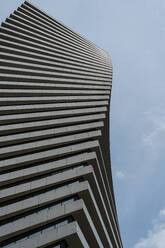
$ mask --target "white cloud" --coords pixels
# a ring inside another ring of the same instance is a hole
[[[116,177],[121,180],[122,179],[126,178],[125,177],[125,175],[122,171],[118,170],[117,172],[116,170]]]
[[[148,231],[146,238],[141,238],[134,246],[134,248],[165,248],[165,213],[165,208],[159,212],[159,217],[155,220],[152,222],[154,223],[152,229]]]
[[[164,146],[164,140],[163,136],[165,136],[165,106],[161,107],[158,109],[149,111],[145,113],[145,117],[147,124],[148,129],[144,135],[143,134],[142,141],[143,143],[147,148],[152,149],[153,153],[154,152],[160,153],[159,152]]]
[[[149,133],[146,135],[144,135],[143,140],[142,138],[144,144],[148,145],[153,147],[153,146],[155,142],[154,142],[156,138],[160,135],[165,132],[165,123],[161,123],[161,121],[156,128],[155,126],[155,129],[154,129]]]
[[[165,208],[161,210],[159,214],[161,216],[165,216]]]

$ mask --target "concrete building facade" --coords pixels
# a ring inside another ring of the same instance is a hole
[[[122,244],[117,217],[111,172],[109,146],[109,112],[112,82],[112,63],[107,53],[89,41],[83,38],[48,15],[34,6],[30,2],[26,1],[16,10],[0,26],[0,174],[0,247],[27,248],[45,247],[50,248],[56,247],[87,248],[121,248]]]

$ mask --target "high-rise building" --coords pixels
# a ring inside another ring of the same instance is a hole
[[[34,6],[26,1],[3,22],[0,29],[0,176],[0,247],[23,248],[49,247],[94,248],[122,248],[115,203],[110,163],[109,142],[109,110],[112,81],[112,66],[111,61],[107,53],[89,41],[85,39]]]

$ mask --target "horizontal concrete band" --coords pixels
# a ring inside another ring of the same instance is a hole
[[[15,221],[15,223],[13,223],[13,229],[10,225],[6,225],[1,228],[1,232],[0,241],[1,241],[5,240],[5,236],[8,235],[12,236],[13,234],[13,236],[19,233],[20,234],[36,228],[42,227],[46,225],[50,224],[59,219],[62,217],[66,217],[72,215],[74,218],[78,223],[81,229],[84,234],[86,239],[90,246],[95,245],[95,247],[104,247],[100,239],[92,220],[84,203],[83,200],[77,200],[77,201],[63,205],[62,207],[50,208],[45,210],[40,213],[36,214],[36,216],[25,217],[22,221]],[[105,243],[106,245],[106,243],[103,239],[103,243]],[[9,233],[7,234],[6,229]]]
[[[5,31],[5,30],[12,33],[11,30],[15,30],[13,31],[18,32],[22,35],[27,35],[28,38],[29,36],[29,40],[34,40],[38,38],[40,39],[39,43],[44,44],[46,40],[46,44],[59,48],[63,51],[71,51],[75,54],[79,54],[81,53],[84,58],[87,57],[89,57],[94,58],[100,62],[100,60],[104,61],[109,62],[105,55],[98,52],[97,53],[93,52],[89,52],[91,51],[88,49],[82,49],[81,45],[77,46],[73,45],[73,43],[69,41],[69,45],[64,42],[64,40],[57,39],[57,35],[56,34],[55,38],[47,32],[41,30],[41,27],[37,29],[31,26],[29,28],[29,25],[23,24],[17,21],[11,16],[11,18],[6,19],[6,22],[1,24],[3,25],[2,26],[6,28],[3,28],[4,33]]]
[[[102,233],[101,236],[103,235],[104,239],[102,240],[106,239],[110,241],[100,213],[100,211],[96,202],[94,199],[94,196],[89,185],[86,182],[82,183],[74,183],[67,186],[65,186],[54,191],[51,190],[51,191],[45,194],[40,195],[40,197],[37,196],[30,199],[29,200],[30,206],[28,203],[28,209],[26,205],[26,200],[19,205],[25,204],[24,212],[30,209],[34,209],[40,205],[43,205],[43,203],[39,204],[38,202],[37,204],[38,199],[45,195],[45,201],[44,205],[49,203],[49,202],[53,200],[53,196],[53,192],[56,192],[57,198],[54,199],[54,200],[61,199],[67,196],[72,195],[77,193],[81,198],[83,198],[86,203],[88,210],[90,214],[93,219],[95,226],[98,231]],[[15,214],[21,214],[19,213],[23,211],[23,207],[21,210],[17,208],[17,211],[16,209],[17,203],[12,205],[12,208],[16,210]],[[94,187],[93,183],[91,181],[91,186]],[[11,215],[9,212],[8,214],[9,218]],[[51,196],[49,199],[46,197]],[[65,190],[65,196],[63,193]],[[1,210],[3,214],[3,209],[1,209]],[[89,172],[93,172],[91,171],[89,170]]]
[[[34,16],[35,13],[36,19],[41,19],[43,23],[45,20],[50,27],[51,23],[55,28],[56,26],[56,30],[60,30],[67,35],[71,36],[72,35],[76,41],[81,41],[82,43],[87,45],[93,48],[98,51],[101,50],[102,52],[104,52],[95,45],[89,41],[83,38],[79,35],[67,27],[66,27],[53,18],[48,15],[44,12],[40,10],[33,5],[29,2],[25,1],[25,3],[21,5],[22,8],[27,11],[28,9],[30,12],[28,16]],[[18,11],[20,8],[19,6]]]
[[[1,23],[4,28],[5,26],[7,30],[14,30],[15,32],[19,32],[22,34],[26,34],[27,36],[31,35],[30,36],[29,38],[32,40],[34,39],[35,41],[34,37],[41,39],[40,41],[41,43],[46,41],[48,45],[49,43],[55,47],[61,48],[61,49],[65,51],[69,50],[70,51],[72,50],[73,53],[78,54],[81,52],[85,59],[86,56],[84,55],[87,55],[87,57],[92,57],[96,59],[96,60],[101,57],[101,60],[109,62],[108,61],[106,57],[100,53],[91,52],[89,49],[82,49],[81,45],[77,46],[73,45],[72,41],[71,43],[70,41],[69,45],[63,40],[59,39],[58,40],[56,35],[55,38],[47,32],[41,30],[41,27],[37,29],[31,26],[29,28],[29,25],[23,24],[17,21],[11,17],[10,19],[8,18],[5,23]]]
[[[1,180],[4,183],[10,183],[15,182],[19,180],[23,180],[28,177],[29,178],[30,178],[29,176],[34,177],[35,175],[39,175],[48,172],[54,172],[60,168],[64,162],[64,167],[61,168],[66,168],[66,167],[65,163],[67,162],[68,166],[67,164],[68,170],[70,166],[76,164],[74,163],[78,163],[79,160],[75,159],[77,158],[81,158],[81,162],[89,160],[92,160],[96,158],[94,154],[92,155],[83,154],[86,156],[84,158],[82,154],[80,157],[80,155],[74,158],[74,157],[69,158],[63,161],[63,160],[56,161],[59,162],[55,164],[54,163],[55,167],[53,165],[53,163],[49,163],[41,165],[36,168],[35,167],[24,169],[20,171],[17,171],[17,173],[15,173],[15,177],[14,178],[12,173],[9,173],[2,175]],[[99,168],[99,166],[97,162],[94,167],[96,169],[97,179],[98,180],[100,180],[99,178],[102,173],[102,172],[97,170],[97,168]],[[101,189],[102,189],[102,185],[104,185],[103,177],[99,182]],[[3,194],[7,196],[9,194],[10,190],[6,190],[9,192],[7,193],[1,193],[1,197]],[[104,189],[103,192],[102,192],[104,195],[104,190],[106,191],[105,186],[103,188]],[[111,208],[109,204],[108,207],[109,210]],[[14,188],[13,189],[16,193],[16,188]],[[35,179],[36,178],[32,179],[35,180]],[[104,200],[106,199],[105,197]],[[83,157],[83,161],[82,159]],[[59,164],[59,167],[58,165]],[[32,188],[31,189],[32,191]],[[12,193],[12,190],[11,191]]]
[[[90,123],[77,125],[68,126],[56,128],[48,129],[40,131],[26,132],[27,133],[16,134],[5,136],[1,136],[0,139],[0,146],[4,147],[4,145],[10,145],[15,143],[17,144],[25,142],[25,141],[38,140],[49,137],[54,137],[60,134],[67,134],[75,132],[82,131],[90,129],[94,129],[96,128],[103,127],[103,122],[94,122]]]
[[[31,192],[32,192],[32,188],[34,191],[35,187],[33,187],[33,186],[31,187]],[[40,181],[43,181],[44,182],[44,185],[46,181],[45,181],[46,178]],[[29,188],[30,191],[30,188],[28,186],[25,186],[24,188]],[[37,185],[39,186],[39,185],[41,186],[40,184],[37,183],[36,185],[36,187]],[[4,193],[4,195],[7,195],[7,193]],[[100,195],[97,193],[96,196]],[[102,185],[103,181],[101,182],[101,185]],[[16,197],[17,195],[21,193],[17,193]],[[67,175],[67,173],[63,173]],[[78,174],[77,174],[77,177],[78,177]],[[8,197],[9,197],[9,194],[8,194]],[[58,174],[60,176],[60,174]],[[97,202],[98,202],[98,199]],[[68,161],[70,163],[70,162]],[[16,190],[16,188],[15,189]],[[20,188],[20,189],[22,189]],[[12,192],[12,190],[11,191]],[[43,167],[44,168],[44,167]],[[46,168],[47,168],[47,167]],[[85,169],[85,168],[84,168]],[[77,170],[78,171],[78,170]],[[68,171],[69,172],[69,171]],[[72,173],[73,174],[73,173]],[[69,174],[68,174],[69,175]],[[64,175],[63,175],[64,176]],[[73,176],[73,175],[72,175]],[[62,179],[62,178],[61,179]],[[48,181],[49,181],[49,180]],[[51,180],[50,180],[51,181]],[[95,187],[94,187],[95,188]],[[13,188],[14,189],[14,188]],[[33,189],[34,188],[34,189]],[[9,191],[8,191],[9,192]]]
[[[13,49],[9,48],[10,47],[7,48],[1,45],[0,48],[1,52],[1,56],[0,63],[3,64],[7,63],[12,64],[17,64],[19,68],[20,66],[21,68],[22,63],[31,66],[43,68],[48,68],[48,67],[53,69],[53,67],[55,71],[62,71],[69,72],[70,70],[74,73],[84,74],[88,73],[89,75],[93,75],[98,76],[107,77],[111,78],[112,76],[109,70],[101,70],[99,67],[99,72],[96,68],[94,69],[93,69],[88,66],[84,66],[83,62],[80,67],[80,64],[78,65],[75,64],[71,65],[68,60],[68,64],[64,63],[65,61],[66,60],[62,60],[60,64],[60,62],[53,62],[43,58],[38,58],[38,59],[34,57],[31,58],[26,56],[13,54],[10,52],[13,52]],[[15,53],[22,52],[21,50],[15,49],[14,48]],[[31,55],[38,55],[32,53]],[[29,55],[29,53],[26,54]],[[22,62],[21,65],[20,62]]]
[[[81,116],[91,113],[91,114],[96,113],[105,113],[107,109],[105,108],[107,107],[99,107],[97,108],[87,108],[66,110],[50,111],[38,112],[21,114],[21,113],[17,115],[16,114],[6,115],[1,115],[0,118],[0,124],[18,123],[25,122],[43,120],[47,120],[60,118],[77,116]],[[2,128],[3,130],[3,127]]]
[[[63,44],[64,46],[69,47],[70,47],[71,44],[74,48],[77,48],[85,53],[86,54],[96,55],[101,54],[101,51],[95,49],[94,50],[92,46],[90,47],[79,41],[74,39],[72,36],[68,36],[68,31],[65,35],[63,31],[61,31],[57,30],[57,25],[56,28],[49,26],[51,25],[47,25],[42,21],[42,22],[28,15],[28,10],[26,10],[20,7],[19,10],[10,15],[10,17],[6,19],[6,22],[13,24],[17,24],[15,25],[24,28],[28,30],[34,30],[39,34],[45,34],[46,37],[48,37],[52,38],[57,41],[59,45]],[[26,12],[27,14],[24,13]]]
[[[19,98],[17,97],[7,97],[0,98],[0,102],[1,106],[7,106],[17,104],[28,104],[30,105],[34,103],[34,102],[41,103],[48,103],[67,102],[78,102],[87,101],[98,100],[96,101],[104,100],[108,100],[110,96],[106,95],[85,95],[75,95],[77,96],[71,95],[73,96],[30,96],[26,97],[20,96]]]
[[[101,120],[105,119],[105,114],[101,114],[93,115],[95,114],[88,115],[84,114],[83,116],[71,117],[62,118],[47,120],[35,121],[34,123],[33,121],[25,123],[26,122],[14,124],[8,125],[4,125],[0,126],[0,131],[1,135],[7,135],[13,133],[20,133],[26,131],[30,131],[47,129],[52,128],[59,126],[64,126],[69,125],[73,123],[88,123],[92,122],[92,123],[96,120]]]
[[[1,45],[0,46],[0,52],[1,50],[3,56],[9,57],[10,55],[13,56],[20,56],[17,58],[19,58],[23,56],[25,57],[26,55],[27,60],[35,61],[36,63],[36,60],[40,60],[45,62],[46,59],[47,61],[47,63],[54,63],[54,65],[61,66],[64,68],[68,66],[68,67],[73,66],[80,66],[83,68],[80,70],[84,71],[82,70],[96,70],[100,73],[105,73],[103,72],[110,74],[110,77],[113,77],[111,76],[112,72],[112,69],[99,66],[93,63],[93,64],[85,62],[86,63],[82,63],[81,60],[69,60],[69,58],[65,56],[52,56],[51,57],[52,53],[41,53],[39,49],[39,52],[37,49],[37,51],[26,46],[21,44],[18,44],[14,42],[7,40],[4,39],[6,38],[0,38]],[[62,65],[58,64],[61,63],[62,63]]]
[[[36,15],[34,15],[26,9],[25,8],[21,8],[26,5],[21,5],[23,6],[21,7],[19,7],[17,11],[13,11],[15,12],[9,16],[11,17],[5,20],[11,23],[18,21],[17,22],[17,24],[23,26],[26,24],[27,25],[26,28],[29,28],[29,23],[31,28],[32,27],[37,28],[37,30],[47,31],[46,32],[46,34],[50,34],[53,35],[54,39],[60,41],[65,44],[70,44],[75,45],[73,46],[77,47],[77,44],[80,49],[90,52],[90,51],[95,54],[100,53],[102,52],[97,49],[98,48],[93,48],[93,44],[92,46],[86,45],[83,39],[79,40],[74,37],[73,35],[69,35],[69,32],[64,32],[64,30],[60,30],[60,28],[56,25],[51,25],[53,24],[47,22],[43,19],[40,19],[36,18]]]
[[[56,40],[56,44],[60,44],[59,45],[63,44],[63,48],[72,46],[76,49],[77,46],[83,53],[84,50],[84,54],[87,52],[93,56],[95,55],[97,56],[98,54],[101,55],[103,54],[103,60],[106,56],[104,55],[106,55],[104,51],[104,54],[103,51],[97,49],[97,51],[93,49],[92,50],[93,46],[89,49],[89,47],[85,46],[83,41],[83,46],[81,41],[81,43],[76,40],[76,43],[74,38],[71,38],[74,36],[69,36],[69,44],[68,42],[68,38],[66,38],[66,36],[62,30],[61,32],[57,29],[57,25],[55,28],[52,28],[53,32],[49,31],[51,30],[50,23],[48,24],[50,25],[45,25],[43,20],[42,18],[42,22],[38,23],[41,25],[37,25],[37,22],[39,22],[37,19],[37,15],[33,15],[35,16],[35,19],[28,15],[29,13],[32,14],[32,12],[30,12],[26,9],[24,8],[18,8],[18,11],[15,11],[13,15],[10,15],[10,18],[7,18],[5,23],[6,25],[10,23],[11,26],[11,24],[15,25],[16,28],[20,27],[24,28],[25,33],[26,32],[30,30],[36,34],[41,34],[39,35],[46,34],[45,37],[53,38],[53,40]],[[30,20],[34,21],[33,22],[29,22],[29,19]],[[43,27],[44,24],[46,27],[46,29],[44,28]],[[62,39],[59,38],[62,36]],[[29,23],[30,23],[30,27],[29,24]],[[37,30],[36,28],[37,26]]]
[[[48,79],[48,82],[44,82],[44,80],[40,80],[40,82],[36,82],[38,81],[31,83],[33,82],[23,82],[17,81],[19,82],[12,81],[14,82],[8,81],[2,81],[0,85],[1,87],[6,88],[10,87],[14,88],[18,88],[18,86],[21,88],[44,89],[51,89],[56,88],[54,89],[61,88],[71,88],[69,89],[79,88],[90,89],[88,90],[94,89],[111,90],[111,86],[103,85],[102,86],[98,85],[92,85],[95,84],[95,83],[88,81],[89,82],[85,81],[84,80],[82,84],[78,84],[73,81],[72,84],[70,82],[59,80],[56,84]],[[55,82],[57,79],[56,77],[56,79]]]
[[[21,110],[23,113],[28,112],[33,112],[42,111],[50,109],[63,109],[74,108],[97,106],[104,106],[108,105],[108,102],[106,101],[96,101],[94,102],[91,101],[87,102],[79,102],[61,103],[54,103],[50,104],[46,103],[42,104],[20,105],[14,105],[14,104],[10,106],[0,106],[0,114],[7,114],[11,113],[11,114],[15,112],[17,113],[21,113]]]
[[[95,131],[80,133],[72,135],[63,136],[59,137],[46,139],[38,141],[29,142],[23,145],[21,144],[16,145],[8,147],[3,148],[0,148],[0,154],[1,158],[7,157],[7,158],[13,155],[14,156],[31,152],[44,150],[45,147],[46,149],[47,150],[53,148],[54,148],[60,144],[61,145],[62,145],[75,142],[92,138],[96,138],[99,136],[101,136],[101,131],[99,130],[97,131]]]
[[[85,162],[89,162],[90,164],[90,161],[96,159],[96,153],[94,152],[82,152],[82,153],[78,155],[68,156],[64,159],[59,159],[55,161],[42,164],[28,168],[22,168],[19,170],[15,171],[15,173],[11,172],[7,172],[3,174],[0,175],[1,186],[5,185],[10,184],[24,180],[36,177],[44,174],[53,173],[60,170],[64,169],[68,169],[72,166],[79,165],[77,164],[82,164]]]
[[[83,177],[89,181],[92,187],[93,191],[97,190],[95,197],[97,200],[97,204],[101,204],[101,211],[105,211],[106,220],[105,222],[107,226],[111,222],[108,222],[109,218],[106,209],[105,205],[104,205],[102,196],[98,186],[96,178],[93,181],[92,176],[92,172],[95,178],[95,174],[91,166],[85,167],[80,166],[83,168],[79,169],[79,167],[78,167],[74,169],[68,170],[62,173],[54,174],[54,175],[38,180],[30,182],[32,183],[28,183],[21,185],[17,185],[19,186],[11,188],[2,191],[1,194],[0,202],[7,200],[12,199],[12,197],[18,197],[25,194],[26,193],[31,193],[37,191],[35,190],[40,190],[43,188],[52,187],[52,186],[64,181],[69,180],[69,178],[75,179],[81,177],[79,176]],[[111,232],[113,232],[112,226],[111,228]]]
[[[38,39],[35,40],[35,42],[30,41],[26,38],[29,38],[25,35],[22,35],[24,37],[20,38],[16,38],[20,36],[20,34],[17,32],[12,31],[4,32],[8,30],[1,28],[3,32],[3,33],[0,34],[0,38],[3,39],[5,38],[3,37],[8,37],[8,38],[12,43],[13,41],[13,45],[16,45],[21,48],[22,47],[24,47],[26,51],[27,50],[33,51],[45,54],[46,55],[55,56],[64,58],[69,59],[69,56],[71,56],[71,60],[81,62],[83,62],[87,64],[92,65],[96,64],[98,66],[102,66],[103,68],[107,68],[106,64],[102,62],[102,63],[97,62],[92,59],[83,58],[79,55],[74,55],[68,52],[62,52],[61,54],[61,50],[59,53],[59,50],[54,48],[49,48],[45,45],[41,44],[38,44]],[[11,42],[10,44],[12,44]]]
[[[57,64],[56,66],[56,63],[48,62],[46,59],[45,61],[43,60],[36,59],[36,64],[35,62],[34,64],[35,60],[34,58],[31,62],[27,57],[21,56],[15,56],[11,54],[2,53],[2,56],[7,57],[7,55],[12,59],[0,59],[0,64],[9,66],[13,67],[24,68],[37,69],[47,71],[52,71],[63,72],[68,73],[67,75],[69,76],[69,72],[70,73],[79,75],[77,76],[84,75],[93,76],[96,78],[102,77],[103,79],[106,78],[111,79],[111,74],[109,73],[99,73],[99,72],[95,70],[91,70],[91,71],[95,71],[93,72],[83,70],[85,71],[83,71],[81,67],[71,66],[66,66],[63,64]],[[22,61],[23,62],[12,60],[13,59],[20,59],[25,60],[24,62]],[[63,68],[58,67],[61,65]]]
[[[36,237],[31,238],[19,243],[11,245],[11,248],[20,248],[24,247],[25,248],[30,248],[28,247],[34,248],[38,247],[43,248],[49,245],[52,245],[56,243],[57,241],[65,239],[70,246],[74,245],[76,247],[85,248],[83,247],[89,248],[89,246],[77,222],[75,220],[73,223],[67,224],[52,231],[53,230],[43,233],[42,233]]]
[[[61,54],[59,49],[49,49],[44,45],[37,45],[37,43],[29,41],[26,40],[26,38],[22,39],[18,39],[17,36],[11,35],[12,34],[1,33],[0,37],[1,41],[2,48],[5,44],[9,46],[7,47],[12,47],[14,48],[32,52],[34,53],[38,53],[39,58],[42,54],[45,56],[49,56],[52,58],[56,59],[54,56],[58,57],[56,58],[61,58],[69,61],[66,62],[70,63],[73,61],[79,63],[83,63],[92,67],[99,68],[97,69],[101,70],[111,71],[112,68],[108,68],[108,65],[105,63],[97,63],[91,59],[83,59],[80,55],[74,56],[72,56],[69,62],[70,53],[66,52],[64,52]],[[5,39],[5,37],[8,37],[8,40]],[[1,49],[5,51],[6,49]],[[45,49],[46,47],[46,51]]]
[[[1,172],[4,171],[11,169],[27,166],[32,165],[30,164],[38,163],[45,160],[49,160],[57,158],[60,156],[68,155],[74,153],[83,151],[89,149],[95,148],[100,145],[99,144],[97,140],[93,141],[91,141],[82,143],[82,142],[76,145],[73,145],[65,146],[61,148],[52,149],[44,151],[26,155],[23,155],[18,157],[14,160],[11,158],[4,160],[0,161],[0,170]]]
[[[71,72],[70,72],[68,76],[68,73],[63,73],[51,71],[47,69],[48,70],[43,70],[43,68],[40,68],[40,70],[37,68],[31,69],[17,68],[13,67],[9,64],[6,66],[1,66],[0,64],[0,72],[5,73],[5,72],[13,74],[15,74],[15,72],[19,72],[20,76],[21,74],[25,75],[31,73],[29,74],[36,76],[34,75],[39,75],[41,78],[42,74],[44,77],[45,75],[51,77],[55,76],[58,77],[63,77],[81,79],[81,78],[85,80],[86,79],[91,80],[95,80],[105,82],[103,81],[107,82],[109,79],[109,77],[105,79],[104,77],[89,76],[83,75],[83,76],[79,74],[76,75]]]
[[[109,110],[112,82],[112,64],[108,54],[97,46],[57,21],[27,1],[25,1],[20,7],[3,22],[0,28],[0,143],[0,239],[0,245],[5,248],[6,244],[13,248],[32,247],[51,247],[61,241],[70,247],[122,248],[115,204],[110,164],[109,145]]]

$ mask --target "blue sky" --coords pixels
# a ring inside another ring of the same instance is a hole
[[[165,248],[165,242],[165,133],[165,63],[165,0],[159,0],[66,0],[31,0],[32,3],[36,5],[80,34],[109,52],[112,58],[114,71],[111,110],[111,145],[112,167],[119,221],[124,248]],[[1,0],[0,16],[0,20],[4,21],[7,16],[22,3],[22,0]]]

